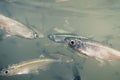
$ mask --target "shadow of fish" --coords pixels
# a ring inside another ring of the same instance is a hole
[[[72,69],[73,75],[73,80],[81,80],[81,77],[78,70],[76,65],[73,65]]]

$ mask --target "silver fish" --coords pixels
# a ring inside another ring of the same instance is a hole
[[[101,62],[107,61],[120,60],[120,51],[114,49],[100,43],[100,42],[92,40],[86,39],[80,38],[82,39],[77,39],[73,38],[75,39],[71,38],[72,39],[69,38],[67,39],[66,40],[67,44],[68,42],[69,47],[70,47],[75,50],[79,52],[79,53],[87,56],[92,57]]]
[[[6,33],[6,37],[15,36],[16,36],[29,39],[34,39],[38,37],[39,37],[38,33],[37,33],[32,30],[28,28],[24,25],[17,21],[7,17],[0,14],[0,30],[4,30]]]
[[[91,40],[88,38],[78,36],[80,37],[78,37],[73,35],[70,37],[69,35],[68,38],[65,34],[65,36],[63,35],[61,35],[65,37],[63,41],[63,38],[60,39],[59,37],[59,43],[61,40],[62,42],[65,41],[63,42],[68,44],[67,45],[76,51],[79,52],[79,56],[80,54],[84,55],[94,58],[99,61],[102,62],[107,61],[120,60],[120,51],[114,49],[102,44],[101,43],[97,41]],[[59,35],[55,35],[53,36],[52,34],[50,38],[53,38],[51,40],[55,41],[56,43],[57,41],[56,42],[57,39],[58,37],[55,37]]]
[[[43,70],[47,68],[49,65],[50,64],[55,62],[59,62],[60,60],[48,58],[43,58],[45,59],[37,59],[26,61],[16,64],[14,64],[10,66],[7,68],[1,70],[0,73],[1,76],[8,76],[19,75],[32,73],[39,72],[39,70]]]
[[[65,43],[65,39],[69,37],[72,38],[70,37],[76,38],[80,38],[78,37],[82,38],[80,37],[84,38],[86,37],[78,36],[77,34],[69,33],[55,33],[53,34],[49,34],[48,37],[49,39],[55,42],[60,43]]]

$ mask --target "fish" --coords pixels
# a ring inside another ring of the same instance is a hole
[[[78,37],[86,38],[84,37],[76,35],[78,34],[68,33],[51,33],[53,34],[49,34],[48,37],[49,39],[55,42],[60,43],[64,43],[67,36],[68,37],[74,37],[72,38],[76,37],[74,38],[80,38]]]
[[[76,51],[78,55],[83,55],[93,58],[102,63],[105,62],[120,60],[120,51],[117,50],[107,46],[108,45],[105,45],[98,41],[89,39],[89,38],[73,35],[71,37],[69,36],[63,35],[62,36],[61,40],[59,36],[59,43],[62,42],[60,43],[65,43],[71,48],[75,51]],[[50,36],[50,40],[55,41],[53,42],[57,42],[58,38],[59,35],[60,35],[62,34],[57,34],[58,35],[53,34]],[[64,36],[64,40],[63,38]]]
[[[41,58],[43,59],[40,58],[38,59],[34,59],[22,62],[15,64],[12,65],[7,67],[8,68],[3,68],[0,72],[0,76],[8,76],[21,75],[25,74],[36,73],[37,71],[37,73],[41,70],[46,70],[47,67],[51,64],[55,62],[59,62],[62,61],[58,59],[46,58]]]
[[[15,36],[27,39],[34,39],[39,38],[39,34],[26,26],[19,22],[15,20],[5,16],[1,14],[0,15],[0,30],[3,30],[5,33],[3,38],[14,36]]]

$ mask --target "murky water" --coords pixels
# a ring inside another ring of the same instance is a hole
[[[36,29],[41,33],[42,33],[46,36],[51,33],[60,32],[69,32],[76,33],[79,35],[92,38],[95,40],[102,42],[116,49],[120,50],[120,41],[119,43],[120,37],[120,21],[119,17],[120,13],[120,2],[119,0],[113,1],[115,0],[1,0],[0,3],[0,13],[23,23],[29,27],[32,27]],[[51,54],[61,54],[66,55],[66,57],[74,58],[76,64],[70,63],[59,64],[55,64],[49,67],[50,68],[39,72],[39,74],[32,74],[16,76],[0,76],[0,80],[53,80],[75,80],[73,79],[73,75],[72,66],[74,65],[78,66],[78,70],[80,74],[81,78],[81,80],[120,80],[120,63],[119,61],[104,65],[105,66],[100,66],[98,62],[94,59],[88,58],[86,58],[82,56],[80,57],[76,55],[76,52],[67,47],[62,44],[57,44],[51,41],[46,37],[42,39],[29,40],[16,37],[11,37],[13,38],[8,38],[4,40],[0,41],[0,68],[3,68],[11,64],[17,63],[23,61],[32,59],[37,58],[42,54],[46,55]]]

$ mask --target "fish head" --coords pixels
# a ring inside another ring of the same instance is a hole
[[[36,39],[37,38],[36,35],[38,35],[33,33],[33,32],[29,32],[25,34],[21,37],[23,37],[27,39]]]
[[[65,39],[65,44],[66,42],[68,46],[76,50],[77,50],[77,49],[82,47],[82,41],[76,38],[68,37],[66,38]]]
[[[21,36],[22,37],[23,37],[27,39],[35,39],[44,37],[43,34],[39,34],[39,33],[34,31],[30,31],[26,33]]]
[[[35,32],[32,31],[27,33],[24,35],[25,38],[30,39],[34,39],[38,38],[38,34]]]
[[[34,28],[31,27],[31,31],[29,32],[31,32],[30,34],[31,36],[30,35],[31,39],[43,38],[44,36],[44,35]]]
[[[78,52],[84,55],[86,55],[86,44],[84,42],[83,38],[80,39],[80,38],[67,37],[65,40],[65,42],[68,46],[69,47]]]
[[[15,69],[5,68],[0,71],[0,76],[8,76],[15,75],[15,70],[13,70]]]
[[[49,39],[55,42],[60,43],[64,43],[68,45],[72,48],[78,49],[76,48],[82,48],[80,47],[84,44],[82,44],[83,40],[88,39],[88,38],[76,35],[77,34],[72,34],[66,33],[68,34],[64,33],[66,34],[63,33],[59,33],[61,34],[49,34],[48,37]]]
[[[49,39],[55,42],[59,43],[60,42],[64,42],[64,38],[61,37],[57,35],[51,34],[49,34],[48,37]]]
[[[0,72],[0,76],[9,76],[18,75],[25,74],[29,73],[29,71],[25,69],[26,70],[21,70],[21,69],[14,66],[10,66],[7,68],[3,68]]]

